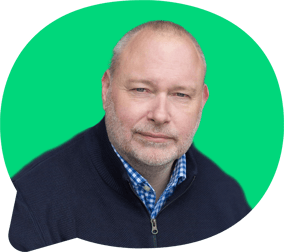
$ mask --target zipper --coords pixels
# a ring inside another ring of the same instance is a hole
[[[157,223],[156,219],[151,219],[152,231],[151,231],[153,235],[153,238],[154,248],[157,248],[157,239],[156,235],[158,234]]]
[[[151,216],[149,212],[144,203],[137,194],[136,192],[131,185],[129,181],[129,185],[131,189],[135,195],[140,201],[144,207],[146,211],[150,218],[151,226],[152,227],[151,232],[153,236],[153,240],[154,248],[158,247],[157,246],[157,238],[156,236],[158,232],[157,226],[157,222],[156,219],[151,219]]]
[[[174,200],[168,204],[163,207],[159,212],[156,217],[156,218],[152,219],[151,218],[150,214],[147,209],[143,202],[137,194],[129,182],[129,185],[131,189],[136,196],[142,203],[147,212],[150,217],[151,227],[152,227],[151,232],[153,236],[153,241],[155,249],[157,246],[157,239],[156,235],[158,234],[157,224],[157,220],[156,219],[160,213],[163,210],[168,206],[178,199],[180,197],[190,188],[194,181],[196,177],[197,176],[194,176],[190,184],[187,189]]]
[[[156,219],[151,219],[150,222],[151,220],[152,228],[152,234],[154,235],[158,234],[157,223]]]

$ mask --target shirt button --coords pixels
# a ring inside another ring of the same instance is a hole
[[[150,187],[146,185],[143,187],[145,189],[143,190],[150,191]]]

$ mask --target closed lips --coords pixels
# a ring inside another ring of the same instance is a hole
[[[141,133],[141,135],[150,137],[155,138],[161,138],[168,139],[172,138],[172,137],[162,134],[157,133],[159,134],[144,132],[139,132],[140,135]]]

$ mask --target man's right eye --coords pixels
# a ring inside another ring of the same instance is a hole
[[[143,92],[147,89],[143,88],[136,88],[135,90],[138,92]]]

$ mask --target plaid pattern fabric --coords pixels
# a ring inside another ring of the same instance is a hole
[[[139,197],[142,201],[150,214],[151,219],[154,219],[165,204],[167,200],[173,193],[177,185],[183,182],[186,178],[186,158],[185,154],[180,157],[176,162],[175,167],[172,174],[169,182],[166,188],[158,200],[156,204],[155,203],[156,197],[156,193],[152,187],[143,176],[142,176],[125,161],[116,150],[112,145],[115,152],[123,164],[126,169],[130,179],[131,184],[134,189]]]

